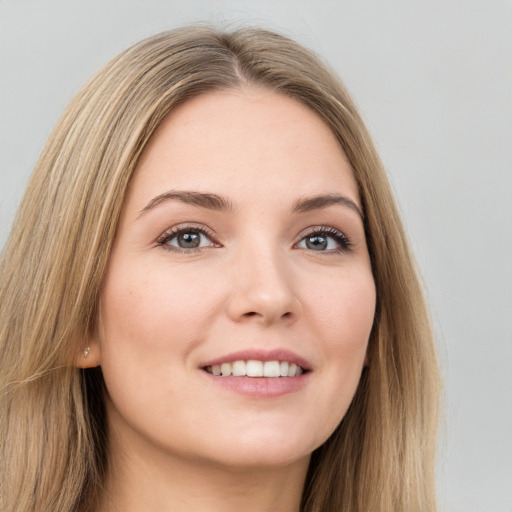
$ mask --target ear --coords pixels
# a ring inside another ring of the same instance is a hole
[[[99,366],[101,363],[101,351],[99,341],[96,339],[90,339],[87,344],[80,344],[80,351],[76,357],[76,361],[75,365],[79,368],[90,368]]]

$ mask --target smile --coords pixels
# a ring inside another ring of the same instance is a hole
[[[287,377],[296,377],[302,375],[304,369],[296,364],[286,361],[281,361],[275,360],[271,361],[249,360],[237,360],[229,363],[227,362],[204,367],[207,372],[216,376],[255,377],[266,377],[270,378]]]

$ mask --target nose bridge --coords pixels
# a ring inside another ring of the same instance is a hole
[[[254,318],[264,323],[271,323],[280,319],[292,319],[299,313],[300,304],[294,289],[289,257],[287,250],[267,240],[251,240],[248,244],[244,244],[238,249],[232,275],[232,290],[229,311],[232,318],[238,321],[243,319]]]

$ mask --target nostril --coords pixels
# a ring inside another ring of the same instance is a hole
[[[259,316],[264,316],[259,313],[254,311],[246,312],[244,316],[248,317]],[[291,312],[287,312],[282,315],[282,318],[288,318],[292,316],[292,314]]]

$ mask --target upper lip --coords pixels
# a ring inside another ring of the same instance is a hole
[[[241,360],[255,360],[264,362],[271,361],[286,361],[290,363],[294,363],[299,366],[304,370],[312,370],[311,364],[306,359],[287,349],[279,349],[266,350],[262,349],[252,349],[236,351],[216,358],[208,361],[202,364],[201,367],[207,367],[217,365],[224,363],[230,363]]]

